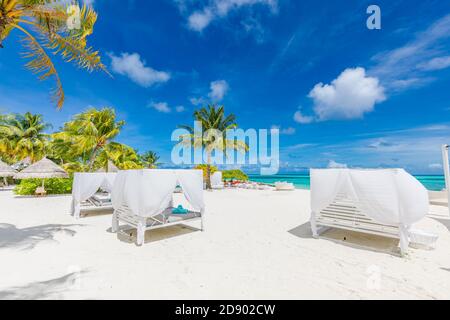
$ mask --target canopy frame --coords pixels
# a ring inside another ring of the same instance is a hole
[[[449,150],[450,146],[448,145],[443,145],[442,148],[443,166],[445,179],[445,183],[447,195],[447,200],[449,211],[449,215],[450,213],[450,173],[449,154]]]

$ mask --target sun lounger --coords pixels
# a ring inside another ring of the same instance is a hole
[[[424,217],[428,211],[428,195],[426,189],[414,178],[402,169],[374,170],[326,169],[311,169],[311,226],[313,234],[316,237],[327,228],[337,228],[392,238],[400,239],[400,249],[402,254],[406,254],[409,243],[409,229],[411,225]]]
[[[203,200],[203,174],[201,170],[132,170],[119,172],[112,193],[112,199],[114,210],[112,222],[112,232],[120,232],[122,223],[125,227],[136,228],[137,232],[136,240],[136,244],[140,246],[144,243],[145,231],[193,221],[197,220],[201,221],[201,229],[203,232],[204,226],[204,216],[205,208]],[[194,209],[182,214],[173,214],[173,192],[178,184],[180,185],[186,198]]]
[[[72,191],[72,213],[76,219],[80,218],[82,212],[93,211],[113,211],[110,192],[114,183],[116,173],[103,173],[97,172],[95,173],[75,173]],[[103,190],[103,192],[99,192],[99,190]]]

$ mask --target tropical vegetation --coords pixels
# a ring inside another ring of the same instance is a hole
[[[235,170],[226,170],[222,171],[222,178],[225,180],[231,180],[248,181],[249,179],[247,175],[242,171],[238,169],[233,169]]]
[[[187,130],[190,134],[181,137],[180,144],[187,144],[196,148],[200,148],[205,151],[207,156],[206,163],[206,185],[207,189],[211,189],[211,154],[218,151],[222,152],[226,155],[228,150],[236,150],[240,152],[248,152],[248,146],[244,141],[227,139],[226,132],[229,129],[233,129],[237,128],[236,118],[234,114],[225,115],[224,106],[210,105],[194,111],[193,117],[195,121],[199,121],[201,123],[203,132],[203,139],[197,139],[193,127],[186,125],[181,125],[178,127]]]
[[[72,189],[73,179],[69,178],[51,178],[49,179],[45,179],[45,187],[47,194],[67,194],[71,193]],[[15,187],[14,192],[19,195],[34,195],[36,188],[42,185],[42,179],[24,179]]]
[[[87,45],[87,37],[92,34],[97,18],[97,14],[90,6],[84,5],[80,7],[77,1],[35,0],[0,0],[0,48],[5,48],[6,40],[13,30],[18,30],[23,36],[20,42],[24,49],[23,56],[28,60],[25,66],[41,80],[53,78],[56,86],[53,92],[53,98],[58,108],[62,108],[65,98],[64,91],[61,79],[51,57],[57,55],[66,62],[73,62],[79,67],[88,71],[101,70],[107,72],[105,65],[101,62],[100,53]]]
[[[160,156],[158,156],[156,152],[152,151],[148,151],[139,156],[141,161],[144,166],[144,167],[152,169],[157,168],[157,167],[162,164],[158,162],[160,158]]]
[[[26,159],[36,162],[45,156],[60,165],[68,172],[90,172],[100,170],[107,171],[110,163],[123,170],[156,167],[160,157],[154,152],[148,151],[141,155],[130,146],[120,143],[115,140],[125,124],[123,120],[118,120],[112,108],[95,109],[91,108],[79,114],[74,115],[70,121],[66,122],[58,132],[47,133],[51,128],[50,124],[45,123],[41,115],[28,113],[24,114],[0,114],[0,158],[9,164],[13,164]]]
[[[51,127],[50,125],[44,122],[41,115],[33,114],[28,112],[23,115],[17,114],[11,114],[0,116],[0,153],[2,154],[5,161],[17,160],[21,160],[28,157],[34,162],[41,159],[45,155],[48,148],[48,135],[43,132]]]

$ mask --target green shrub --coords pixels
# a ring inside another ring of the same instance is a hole
[[[242,171],[237,169],[235,170],[225,170],[222,172],[222,176],[224,180],[229,180],[231,179],[243,181],[247,181],[249,180],[248,176]]]
[[[44,184],[47,194],[68,194],[72,192],[72,185],[73,179],[69,178],[53,178],[49,179],[45,179],[45,184]],[[36,188],[42,185],[42,179],[24,179],[18,184],[14,190],[14,193],[18,195],[34,195]]]

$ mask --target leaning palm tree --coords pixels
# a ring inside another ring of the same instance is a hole
[[[43,132],[51,126],[44,122],[42,115],[34,114],[28,112],[23,115],[16,114],[5,117],[0,121],[0,151],[15,160],[21,160],[27,157],[30,157],[31,161],[34,162],[41,159],[45,155],[48,144],[48,135]]]
[[[52,97],[59,109],[64,105],[64,92],[61,80],[50,55],[59,55],[65,62],[73,62],[80,67],[89,71],[100,70],[107,72],[106,68],[102,63],[98,52],[87,45],[87,37],[93,33],[93,28],[97,19],[97,14],[93,9],[85,5],[80,8],[77,1],[69,5],[67,1],[49,0],[0,0],[0,48],[4,48],[4,42],[13,30],[19,30],[23,36],[21,43],[25,50],[24,57],[28,59],[26,66],[30,71],[37,75],[40,80],[45,80],[53,76],[56,86]]]
[[[105,108],[100,110],[94,109],[90,109],[83,113],[75,115],[72,121],[65,123],[61,132],[53,134],[53,139],[58,141],[62,146],[64,142],[70,144],[73,156],[77,156],[87,162],[90,171],[93,170],[95,161],[97,157],[104,149],[119,133],[124,124],[124,121],[117,121],[114,109],[109,108]]]
[[[161,164],[157,162],[160,160],[160,156],[158,156],[156,152],[152,151],[148,151],[141,155],[140,154],[140,158],[145,167],[152,169],[156,168]]]
[[[226,155],[228,149],[236,150],[242,152],[248,152],[248,145],[243,141],[226,139],[226,130],[237,128],[236,119],[234,114],[225,115],[224,106],[209,105],[207,106],[195,111],[193,115],[195,121],[199,121],[202,125],[203,135],[203,139],[198,139],[194,133],[194,128],[186,125],[180,125],[179,128],[185,129],[190,133],[186,136],[181,136],[179,144],[187,144],[196,148],[200,148],[205,150],[207,156],[206,167],[206,185],[207,189],[211,189],[211,156],[213,151],[221,151]]]

